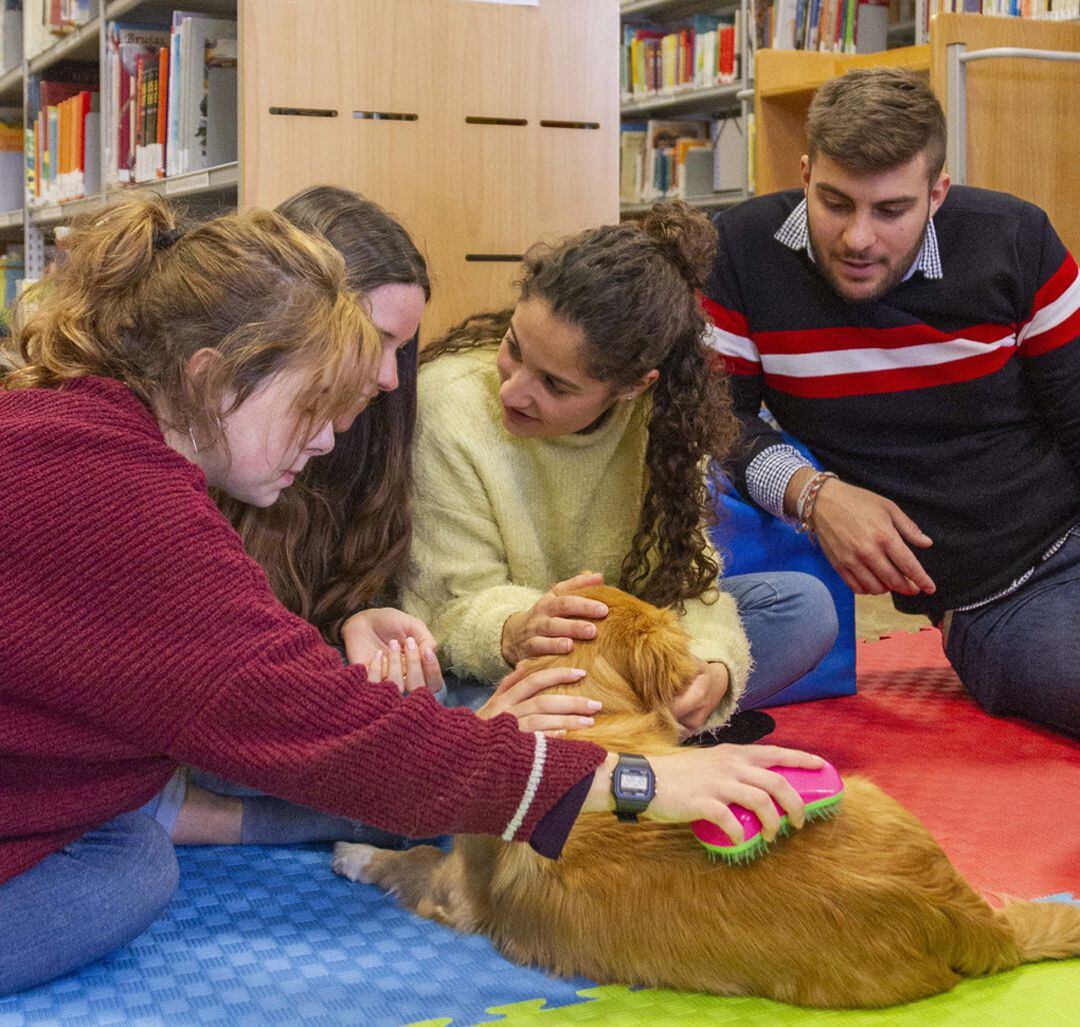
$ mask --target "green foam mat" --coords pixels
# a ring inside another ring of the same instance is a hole
[[[1075,1027],[1080,1024],[1080,965],[1075,961],[1031,965],[989,978],[965,981],[949,992],[903,1006],[874,1011],[835,1011],[807,1010],[757,998],[725,998],[661,990],[630,990],[620,986],[601,987],[579,991],[583,1003],[546,1010],[542,1000],[492,1008],[490,1012],[503,1018],[484,1021],[502,1027],[538,1027],[607,1024],[623,1027],[656,1027],[660,1025],[738,1025],[742,1027],[857,1027],[861,1025],[886,1025],[898,1027]],[[430,1020],[426,1027],[447,1027],[451,1020]]]

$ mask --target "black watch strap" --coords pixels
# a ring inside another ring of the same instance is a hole
[[[646,810],[655,794],[655,776],[651,766],[646,758],[638,754],[620,753],[618,762],[612,774],[612,792],[615,802],[615,814],[620,821],[636,822],[638,815]]]

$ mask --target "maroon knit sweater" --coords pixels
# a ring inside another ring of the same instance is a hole
[[[443,709],[425,689],[403,699],[392,684],[370,684],[362,667],[346,668],[313,628],[278,604],[260,570],[208,496],[203,472],[167,446],[154,419],[122,383],[89,377],[60,388],[0,393],[0,884],[99,824],[141,805],[161,789],[180,762],[193,765],[297,802],[417,837],[456,832],[502,835],[518,814],[517,840],[529,839],[539,820],[602,762],[605,752],[593,744],[552,739],[543,744],[507,714],[485,722],[466,711]],[[528,801],[529,781],[543,765],[533,799]]]

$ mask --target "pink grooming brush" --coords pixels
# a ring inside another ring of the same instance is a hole
[[[719,856],[730,863],[749,862],[765,852],[768,846],[761,833],[762,827],[757,815],[736,803],[729,807],[743,827],[745,841],[735,844],[719,826],[707,820],[695,820],[691,825],[695,838],[709,851],[711,859]],[[843,783],[835,768],[827,762],[816,770],[776,766],[769,768],[789,781],[804,801],[807,821],[837,814],[843,791]],[[781,807],[773,801],[780,815],[780,837],[789,832],[788,818]]]

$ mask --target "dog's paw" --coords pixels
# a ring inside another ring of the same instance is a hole
[[[339,842],[335,844],[332,864],[334,872],[354,882],[370,883],[366,871],[373,857],[378,850],[375,846],[358,843]]]

